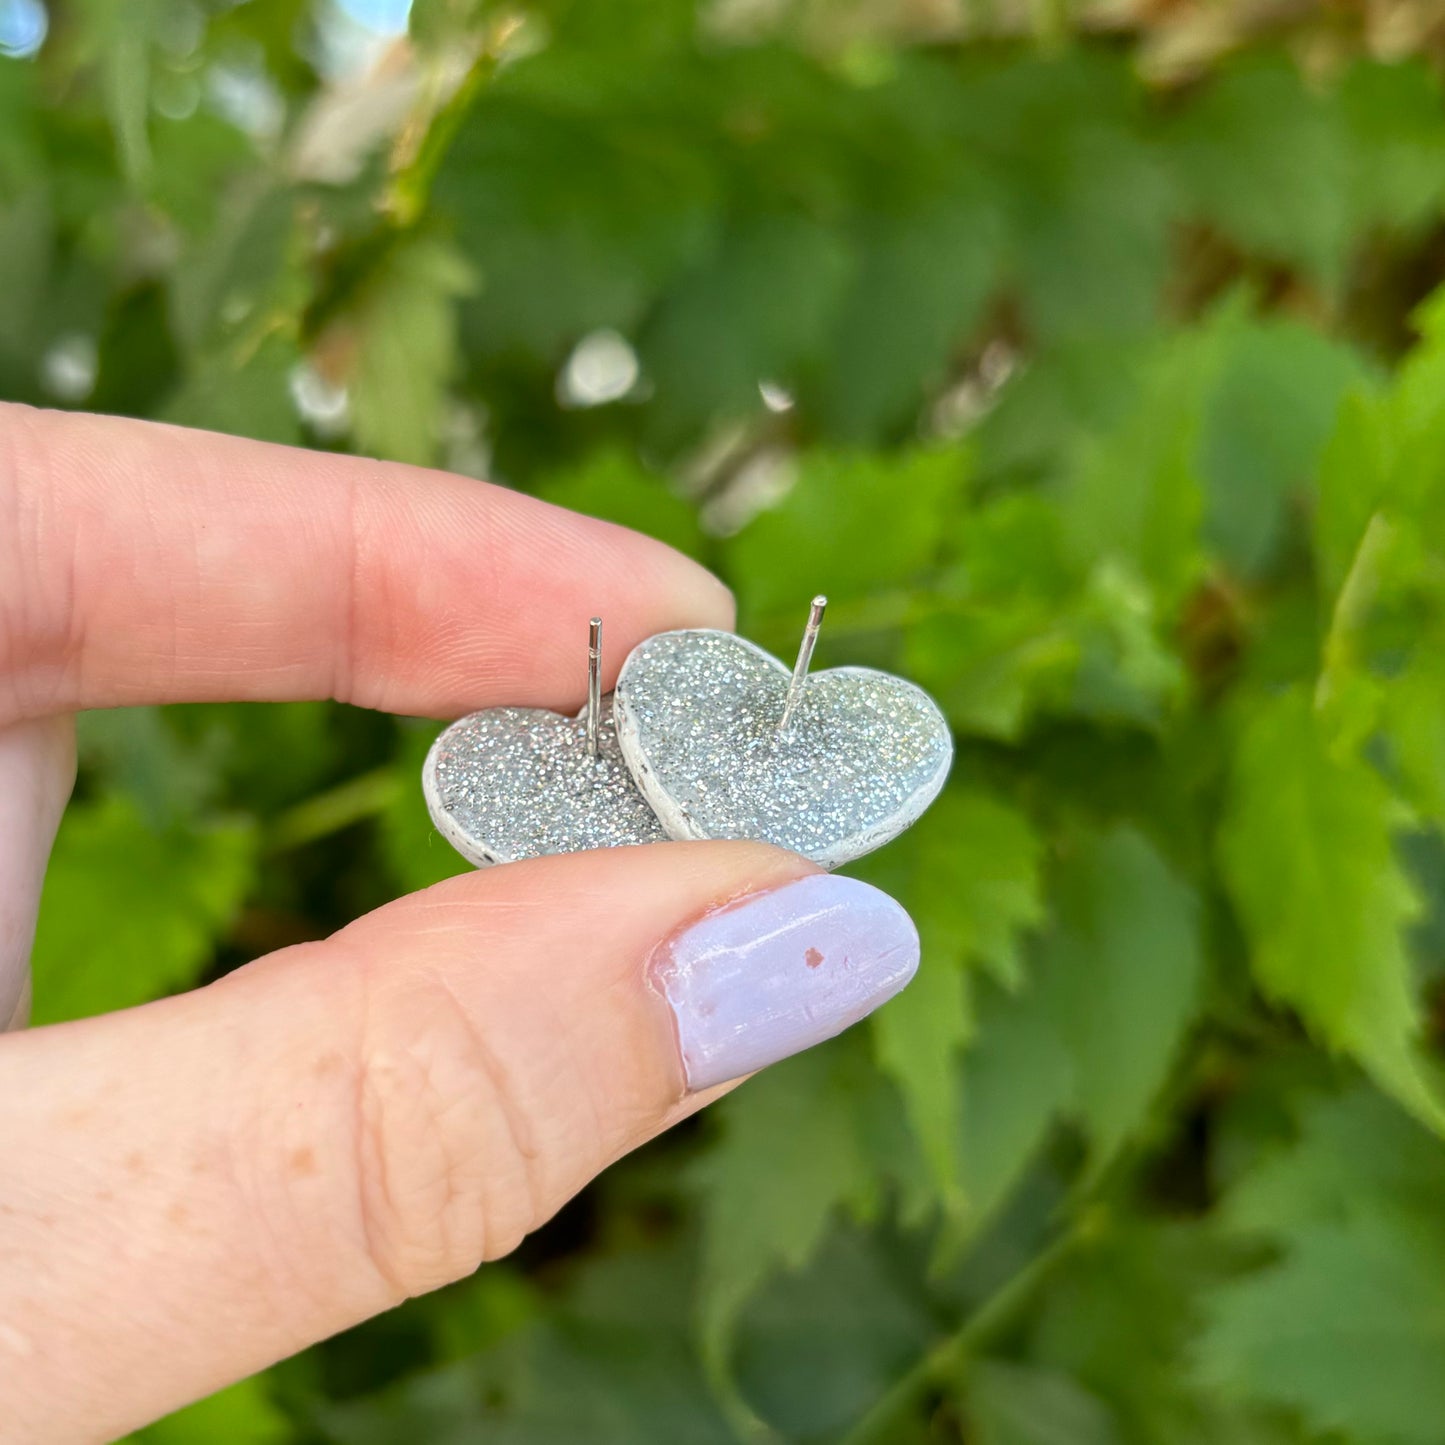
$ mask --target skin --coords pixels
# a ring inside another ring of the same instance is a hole
[[[807,863],[757,844],[692,843],[550,858],[466,876],[392,903],[327,939],[262,958],[207,988],[120,1014],[0,1037],[0,1417],[11,1445],[107,1440],[508,1251],[602,1168],[722,1092],[686,1093],[671,1014],[647,982],[646,961],[658,944],[714,905],[812,872]],[[588,616],[605,615],[613,667],[639,639],[664,628],[731,625],[732,598],[710,575],[658,542],[492,487],[430,471],[297,451],[161,426],[0,406],[0,1024],[24,1017],[24,978],[44,863],[74,774],[72,714],[85,708],[179,701],[327,698],[391,711],[444,717],[503,702],[574,710],[581,703],[575,639]]]

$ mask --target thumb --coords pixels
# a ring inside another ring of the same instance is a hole
[[[905,913],[879,891],[757,844],[668,844],[542,859],[453,880],[384,908],[325,941],[270,956],[201,991],[116,1015],[0,1039],[0,1158],[11,1161],[0,1184],[0,1407],[12,1442],[106,1439],[509,1250],[604,1166],[711,1098],[719,1085],[842,1030],[900,989],[917,967],[917,937]]]

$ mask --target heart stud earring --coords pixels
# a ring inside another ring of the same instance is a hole
[[[618,741],[639,788],[671,838],[760,839],[791,849],[831,868],[880,847],[916,820],[944,785],[952,758],[952,737],[940,709],[923,690],[900,678],[868,668],[844,667],[808,675],[827,602],[822,596],[814,598],[795,666],[790,670],[755,645],[722,630],[684,630],[661,633],[639,644],[624,663],[614,695]]]
[[[445,728],[430,749],[423,768],[423,791],[435,826],[461,854],[478,867],[543,855],[658,841],[667,837],[653,812],[636,787],[619,750],[610,698],[601,695],[601,619],[593,618],[589,627],[587,704],[575,718],[538,708],[499,707],[471,714]]]

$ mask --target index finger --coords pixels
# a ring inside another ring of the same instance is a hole
[[[290,448],[152,423],[0,405],[0,722],[84,708],[172,701],[334,698],[388,711],[444,716],[496,702],[555,705],[581,700],[587,618],[600,614],[607,622],[609,677],[635,641],[669,627],[730,624],[731,594],[705,570],[660,542],[490,484],[420,468]]]

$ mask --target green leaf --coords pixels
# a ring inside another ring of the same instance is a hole
[[[1086,439],[1080,447],[1063,508],[1075,553],[1089,566],[1111,561],[1136,573],[1169,605],[1177,601],[1203,568],[1199,531],[1205,505],[1199,466],[1199,447],[1204,397],[1216,369],[1221,340],[1217,330],[1178,337],[1162,349],[1143,382],[1133,411],[1112,430]]]
[[[976,1234],[1013,1192],[1056,1118],[1071,1100],[1073,1081],[1072,1060],[1034,986],[1012,996],[987,985],[979,989],[975,1039],[964,1060],[959,1117],[959,1169],[969,1229]]]
[[[981,598],[979,604],[923,617],[906,635],[903,671],[934,694],[957,731],[1011,742],[1019,739],[1037,712],[1068,697],[1079,665],[1080,644],[1058,612],[1027,600],[993,609]]]
[[[1292,1007],[1323,1043],[1354,1055],[1378,1083],[1435,1127],[1445,1129],[1445,1115],[1419,1051],[1419,1015],[1404,931],[1420,914],[1420,903],[1394,851],[1392,831],[1403,821],[1401,807],[1376,772],[1360,758],[1332,754],[1308,696],[1298,688],[1257,704],[1239,740],[1219,844],[1223,875],[1247,938],[1254,977],[1267,998]]]
[[[1313,542],[1316,561],[1325,595],[1332,599],[1343,584],[1370,520],[1389,498],[1391,455],[1393,448],[1387,402],[1366,388],[1361,388],[1346,394],[1320,462]]]
[[[1445,1407],[1445,1378],[1438,1366],[1445,1349],[1445,1237],[1436,1220],[1383,1211],[1334,1223],[1297,1222],[1278,1234],[1285,1254],[1278,1265],[1215,1291],[1210,1304],[1208,1329],[1200,1348],[1200,1371],[1207,1386],[1230,1395],[1294,1408],[1316,1429],[1350,1432],[1350,1438],[1399,1445],[1433,1445]]]
[[[221,56],[263,60],[266,75],[292,95],[307,97],[316,90],[318,78],[314,60],[296,40],[309,18],[308,0],[266,0],[260,4],[252,3],[209,10],[207,33],[208,44]]]
[[[225,1441],[227,1445],[288,1445],[297,1438],[294,1427],[272,1400],[266,1377],[258,1376],[240,1382],[146,1427],[127,1439],[122,1445],[189,1445],[206,1440]]]
[[[215,220],[202,236],[193,237],[171,272],[168,289],[171,323],[179,343],[189,353],[204,357],[231,347],[243,353],[276,328],[276,313],[301,294],[297,257],[297,196],[280,186],[249,177],[218,202]]]
[[[851,257],[833,229],[801,215],[766,215],[739,222],[722,237],[714,255],[674,285],[639,336],[639,352],[646,374],[656,380],[655,410],[665,414],[667,436],[692,435],[712,417],[746,416],[759,410],[759,380],[788,381],[819,351],[851,269]]]
[[[535,493],[551,503],[635,529],[695,557],[704,550],[696,509],[669,487],[663,478],[647,470],[620,448],[605,448],[591,453],[572,467],[544,474],[536,483]]]
[[[997,203],[1009,222],[1005,249],[1028,327],[1050,341],[1102,335],[1121,338],[1154,328],[1169,259],[1169,230],[1177,189],[1158,149],[1147,136],[1139,89],[1123,56],[1092,47],[1070,46],[1051,56],[1013,54],[1001,63],[971,65],[969,86],[950,120],[965,141],[960,162],[988,156],[997,189]]]
[[[154,163],[148,177],[148,197],[186,237],[189,248],[216,244],[218,230],[226,224],[228,210],[237,189],[246,189],[257,156],[250,138],[223,119],[202,112],[182,122],[158,117],[152,124]],[[273,238],[253,233],[252,240],[263,247],[262,255],[270,251]],[[285,238],[285,228],[275,240]]]
[[[161,830],[173,824],[194,819],[201,805],[214,797],[215,760],[204,747],[187,745],[168,724],[163,710],[152,706],[81,713],[77,720],[77,745],[80,764],[106,788],[123,792],[151,827]]]
[[[331,344],[350,352],[351,409],[357,445],[365,452],[391,459],[423,464],[436,460],[448,387],[458,367],[455,302],[473,289],[471,268],[448,243],[420,234],[390,249],[375,273],[369,276],[357,301],[337,323]]]
[[[919,926],[950,940],[966,962],[979,966],[1006,988],[1016,988],[1023,980],[1020,937],[1041,923],[1045,914],[1040,873],[1042,843],[1025,813],[988,793],[961,789],[941,797],[931,829],[933,837],[953,844],[947,852],[938,847],[923,870],[919,885],[927,891],[928,907],[917,910],[924,920]]]
[[[1076,601],[1070,622],[1079,657],[1066,710],[1102,722],[1121,722],[1156,730],[1185,693],[1184,666],[1162,621],[1156,596],[1131,568],[1111,558],[1094,567],[1081,596]]]
[[[436,1354],[442,1362],[466,1359],[494,1346],[541,1315],[547,1303],[523,1272],[496,1262],[430,1299],[436,1308],[430,1312]]]
[[[980,1445],[1121,1445],[1123,1438],[1108,1406],[1064,1374],[1035,1367],[985,1359],[969,1368],[966,1405],[972,1427],[970,1437]]]
[[[1044,1007],[1072,1063],[1074,1100],[1093,1134],[1100,1159],[1107,1156],[1137,1127],[1168,1073],[1198,1003],[1203,964],[1199,897],[1142,835],[1125,827],[1080,840],[1067,855],[1054,885],[1055,923],[1041,941],[1039,972]]]
[[[906,631],[902,670],[934,694],[957,730],[1014,741],[1038,712],[1066,703],[1079,665],[1081,644],[1073,617],[1080,584],[1079,569],[1068,556],[1064,525],[1057,504],[1035,495],[1004,494],[976,508],[961,508],[956,522],[944,523],[956,553],[929,606]]]
[[[46,878],[34,951],[35,1022],[45,1023],[124,1008],[196,983],[252,884],[255,871],[254,835],[251,827],[237,822],[206,828],[151,828],[132,801],[118,794],[94,803],[73,805],[62,824]]]
[[[223,703],[179,705],[160,710],[167,735],[179,744],[164,765],[212,771],[212,785],[223,778],[225,785],[224,802],[264,815],[294,804],[310,792],[332,785],[350,766],[345,754],[346,730],[356,716],[337,703],[314,701],[241,706]],[[86,714],[78,724],[82,739],[95,731],[100,714]],[[141,764],[153,772],[163,765],[160,757],[142,753]],[[123,747],[115,763],[129,765],[130,749]]]
[[[553,47],[500,76],[465,115],[437,176],[432,196],[440,213],[456,217],[458,246],[480,278],[481,291],[467,310],[469,351],[484,358],[516,358],[555,367],[580,335],[599,326],[632,333],[663,283],[704,253],[715,232],[716,161],[696,134],[695,111],[705,92],[689,87],[690,66],[637,72],[634,60],[608,68]]]
[[[487,0],[413,0],[408,11],[409,33],[421,49],[435,49],[455,45],[479,34],[491,8]]]
[[[215,223],[202,234],[191,236],[167,283],[169,321],[184,362],[182,382],[160,409],[162,418],[179,424],[286,443],[302,440],[300,420],[290,390],[292,377],[301,360],[298,337],[309,285],[301,265],[298,196],[268,178],[247,177],[228,189],[217,205]]]
[[[804,462],[796,481],[782,502],[756,519],[733,541],[727,552],[728,570],[750,615],[770,621],[806,617],[808,596],[824,592],[838,612],[843,604],[856,603],[866,619],[865,598],[881,589],[912,584],[938,559],[942,519],[961,503],[969,480],[969,455],[957,449],[935,448],[882,456],[859,453],[812,453]]]
[[[986,195],[974,188],[961,195],[950,194],[916,213],[870,216],[861,243],[856,274],[839,309],[824,364],[811,366],[803,389],[804,399],[820,412],[828,434],[847,441],[871,441],[917,413],[925,398],[944,379],[951,352],[979,321],[999,270],[1002,236],[999,220]]]
[[[1075,111],[1047,141],[1048,151],[1036,158],[1014,193],[1019,204],[1015,233],[1025,306],[1040,330],[1050,338],[1147,331],[1154,323],[1168,263],[1168,226],[1175,203],[1173,179],[1139,137]]]
[[[1030,358],[1026,366],[1012,368],[994,397],[992,406],[977,422],[975,432],[981,483],[991,487],[1001,482],[1052,480],[1071,466],[1081,436],[1105,434],[1118,429],[1134,411],[1141,382],[1158,355],[1158,338],[1125,340],[1112,336],[1098,338],[1086,335],[1052,347]]]
[[[1407,524],[1431,538],[1437,535],[1445,508],[1445,480],[1439,462],[1445,450],[1445,291],[1436,291],[1413,317],[1422,334],[1422,342],[1407,358],[1388,393],[1362,387],[1347,397],[1321,462],[1318,505],[1314,527],[1314,548],[1327,599],[1333,600],[1352,567],[1366,530],[1378,515],[1395,525]]]
[[[263,339],[254,350],[229,351],[199,359],[186,379],[160,410],[160,418],[171,423],[284,444],[298,444],[303,440],[299,418],[290,391],[290,379],[301,358],[291,338],[276,333]]]
[[[845,1437],[846,1430],[931,1345],[937,1323],[917,1279],[892,1240],[875,1232],[843,1227],[831,1230],[810,1262],[799,1272],[773,1277],[747,1306],[738,1322],[735,1367],[739,1391],[751,1409],[789,1445],[831,1445]]]
[[[728,1352],[738,1314],[757,1288],[778,1269],[798,1269],[812,1257],[840,1209],[865,1218],[877,1209],[879,1182],[869,1157],[858,1113],[857,1092],[867,1087],[847,1046],[812,1050],[766,1070],[713,1110],[722,1138],[700,1164],[697,1179],[703,1203],[703,1245],[698,1308],[703,1351],[711,1376],[720,1383],[728,1377]]]
[[[147,174],[151,160],[147,120],[150,96],[151,49],[162,28],[164,12],[161,0],[137,0],[120,9],[101,0],[87,0],[83,7],[86,51],[99,70],[106,108],[124,173],[131,184],[139,184]]]
[[[897,1082],[935,1178],[946,1192],[955,1186],[959,1058],[973,1031],[966,969],[981,968],[1009,988],[1022,981],[1019,936],[1041,922],[1040,842],[1024,814],[988,793],[955,787],[946,791],[918,824],[888,852],[893,856],[862,872],[894,895],[911,911],[919,930],[922,952],[921,970],[910,986],[872,1018],[879,1066]]]
[[[1401,776],[1402,789],[1411,803],[1438,826],[1445,826],[1445,668],[1436,636],[1424,635],[1408,665],[1389,682],[1380,695],[1383,731],[1391,743]]]
[[[1302,325],[1286,321],[1234,324],[1220,318],[1227,329],[1214,383],[1206,395],[1199,439],[1199,469],[1205,492],[1204,535],[1212,551],[1240,576],[1258,575],[1277,558],[1289,535],[1291,499],[1308,491],[1346,392],[1365,385],[1368,375],[1356,354]]]
[[[580,1426],[589,1445],[635,1445],[642,1441],[687,1441],[692,1445],[740,1445],[703,1383],[686,1328],[688,1261],[675,1245],[593,1257],[555,1300],[548,1316],[522,1328],[466,1361],[414,1376],[380,1395],[322,1408],[318,1423],[325,1438],[339,1445],[392,1445],[403,1438],[424,1441],[429,1445],[471,1445],[480,1433],[498,1445],[553,1445],[576,1438]]]
[[[36,358],[43,343],[44,309],[55,245],[54,220],[50,201],[45,188],[37,184],[10,200],[0,188],[0,254],[5,254],[9,284],[0,289],[0,387],[13,377],[14,394],[23,395],[33,385]]]
[[[1372,1090],[1358,1084],[1341,1093],[1310,1092],[1288,1103],[1295,1136],[1261,1153],[1226,1194],[1223,1218],[1235,1232],[1267,1240],[1275,1251],[1262,1266],[1214,1288],[1208,1297],[1207,1328],[1199,1350],[1199,1372],[1207,1387],[1247,1401],[1270,1403],[1297,1411],[1316,1429],[1348,1431],[1350,1440],[1421,1442],[1429,1439],[1442,1402],[1440,1376],[1430,1363],[1438,1357],[1445,1317],[1445,1232],[1439,1223],[1439,1202],[1445,1183],[1445,1150],[1435,1138]]]
[[[1252,56],[1226,67],[1181,115],[1172,135],[1172,148],[1195,216],[1222,230],[1233,242],[1268,258],[1295,263],[1326,283],[1338,281],[1348,242],[1351,154],[1338,106],[1310,90],[1296,68],[1284,59]]]
[[[1445,165],[1445,128],[1440,81],[1420,58],[1413,57],[1391,63],[1355,62],[1340,84],[1340,103],[1351,135],[1351,195],[1354,226],[1381,225],[1412,229],[1426,223],[1438,213],[1442,198],[1442,169]]]
[[[955,1141],[957,1132],[958,1094],[957,1066],[963,1050],[972,1035],[972,1011],[967,983],[958,957],[935,957],[925,940],[926,961],[908,988],[871,1019],[879,1067],[898,1083],[913,1127],[947,1203],[962,1203],[949,1197],[956,1191]]]
[[[1442,383],[1445,379],[1445,288],[1437,288],[1409,317],[1419,337],[1419,343],[1404,360],[1397,374],[1390,402],[1391,433],[1387,438],[1394,445],[1395,494],[1404,504],[1439,503],[1441,483],[1440,450],[1445,437],[1445,398],[1442,394]]]
[[[1201,1391],[1189,1370],[1208,1293],[1236,1266],[1235,1250],[1217,1240],[1206,1225],[1167,1223],[1138,1213],[1111,1218],[1102,1212],[1094,1230],[1054,1276],[1026,1335],[1025,1352],[1031,1362],[1064,1374],[1108,1405],[1127,1442],[1179,1442],[1183,1445],[1301,1444],[1293,1431],[1274,1431],[1269,1421],[1214,1392]]]
[[[1340,1094],[1311,1094],[1291,1107],[1296,1134],[1288,1144],[1266,1152],[1229,1188],[1222,1215],[1232,1229],[1247,1233],[1269,1233],[1302,1221],[1335,1223],[1384,1210],[1408,1210],[1426,1219],[1436,1213],[1445,1191],[1445,1152],[1438,1140],[1374,1090],[1359,1084]]]
[[[39,79],[33,67],[12,64],[0,67],[0,197],[8,204],[23,196],[33,187],[43,184],[45,174],[42,105]]]

